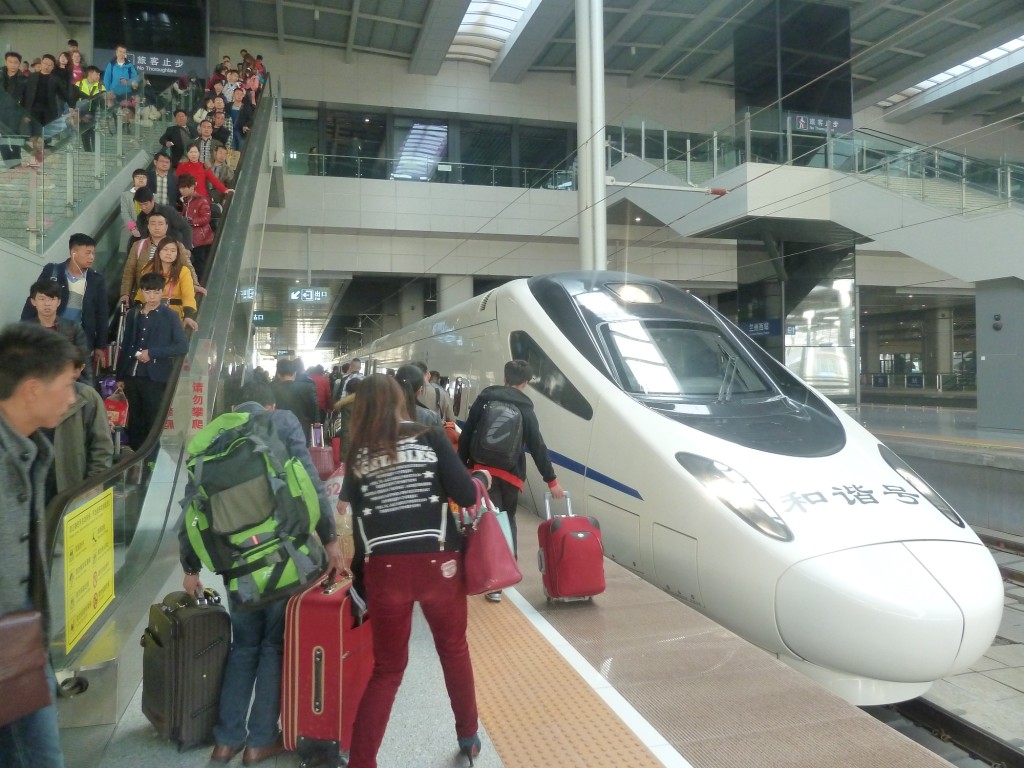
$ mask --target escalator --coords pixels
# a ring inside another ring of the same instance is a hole
[[[55,532],[51,543],[49,576],[50,656],[62,690],[58,702],[64,749],[70,764],[95,765],[141,680],[141,653],[137,643],[154,596],[180,587],[181,572],[177,565],[177,530],[181,513],[178,502],[185,488],[184,449],[189,437],[214,417],[221,372],[247,359],[251,330],[251,305],[236,306],[239,285],[255,285],[271,175],[268,152],[274,106],[269,82],[261,99],[241,162],[233,202],[227,207],[213,247],[205,297],[199,310],[199,329],[191,335],[189,351],[173,373],[155,429],[134,454],[126,453],[114,467],[55,497],[47,509],[47,523]],[[119,283],[123,261],[97,264],[109,282]],[[147,468],[146,459],[155,451],[156,465]],[[117,229],[116,217],[108,226]]]

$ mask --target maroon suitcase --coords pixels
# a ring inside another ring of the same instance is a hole
[[[311,446],[309,449],[310,456],[321,480],[326,481],[333,473],[335,469],[333,453],[332,449],[328,447],[318,446]]]
[[[570,496],[566,491],[567,516],[551,516],[551,493],[545,493],[545,506],[546,520],[541,523],[538,529],[538,565],[542,574],[545,593],[549,600],[571,600],[588,599],[603,592],[605,588],[603,545],[599,523],[594,517],[580,517],[572,514]]]
[[[351,579],[347,577],[333,582],[324,579],[291,598],[286,609],[285,642],[283,663],[281,720],[285,748],[298,753],[304,766],[326,761],[329,766],[346,764],[340,756],[350,748],[356,710],[373,670],[372,632],[370,620],[355,619],[352,609]]]

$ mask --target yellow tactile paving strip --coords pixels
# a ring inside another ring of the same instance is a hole
[[[535,768],[545,766],[592,768],[654,767],[662,765],[596,693],[532,625],[516,606],[507,600],[498,605],[488,603],[481,598],[469,598],[469,640],[472,652],[480,719],[506,768]]]

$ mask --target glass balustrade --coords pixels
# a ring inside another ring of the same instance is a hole
[[[0,93],[0,237],[39,253],[65,236],[68,227],[99,190],[104,189],[137,151],[155,149],[159,136],[170,122],[166,112],[140,95],[132,105],[102,103],[92,110],[87,102],[81,102],[51,123],[36,131],[26,112],[5,94]]]

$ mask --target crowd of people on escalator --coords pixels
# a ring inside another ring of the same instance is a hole
[[[0,520],[0,543],[13,580],[3,577],[0,586],[0,615],[37,607],[46,549],[54,534],[42,511],[53,496],[108,468],[117,457],[103,397],[120,391],[128,402],[126,444],[138,450],[160,416],[160,405],[177,360],[188,352],[188,333],[198,329],[200,304],[213,260],[215,231],[234,190],[240,152],[244,149],[267,72],[262,60],[243,50],[237,66],[225,55],[208,80],[199,111],[176,109],[154,152],[152,167],[133,170],[131,187],[120,196],[120,230],[114,267],[123,266],[117,292],[95,266],[97,238],[79,231],[69,237],[67,260],[47,264],[29,287],[20,323],[0,329],[0,350],[6,365],[0,369],[0,472],[5,480],[6,513]],[[16,52],[7,50],[0,79],[0,152],[7,168],[37,166],[45,161],[55,120],[78,126],[83,148],[92,151],[95,129],[104,120],[132,120],[148,85],[119,45],[114,58],[103,67],[86,65],[75,40],[68,40],[68,51],[57,56],[45,54],[29,64]],[[57,729],[52,671],[47,666],[52,703],[0,727],[0,765],[63,765]]]

